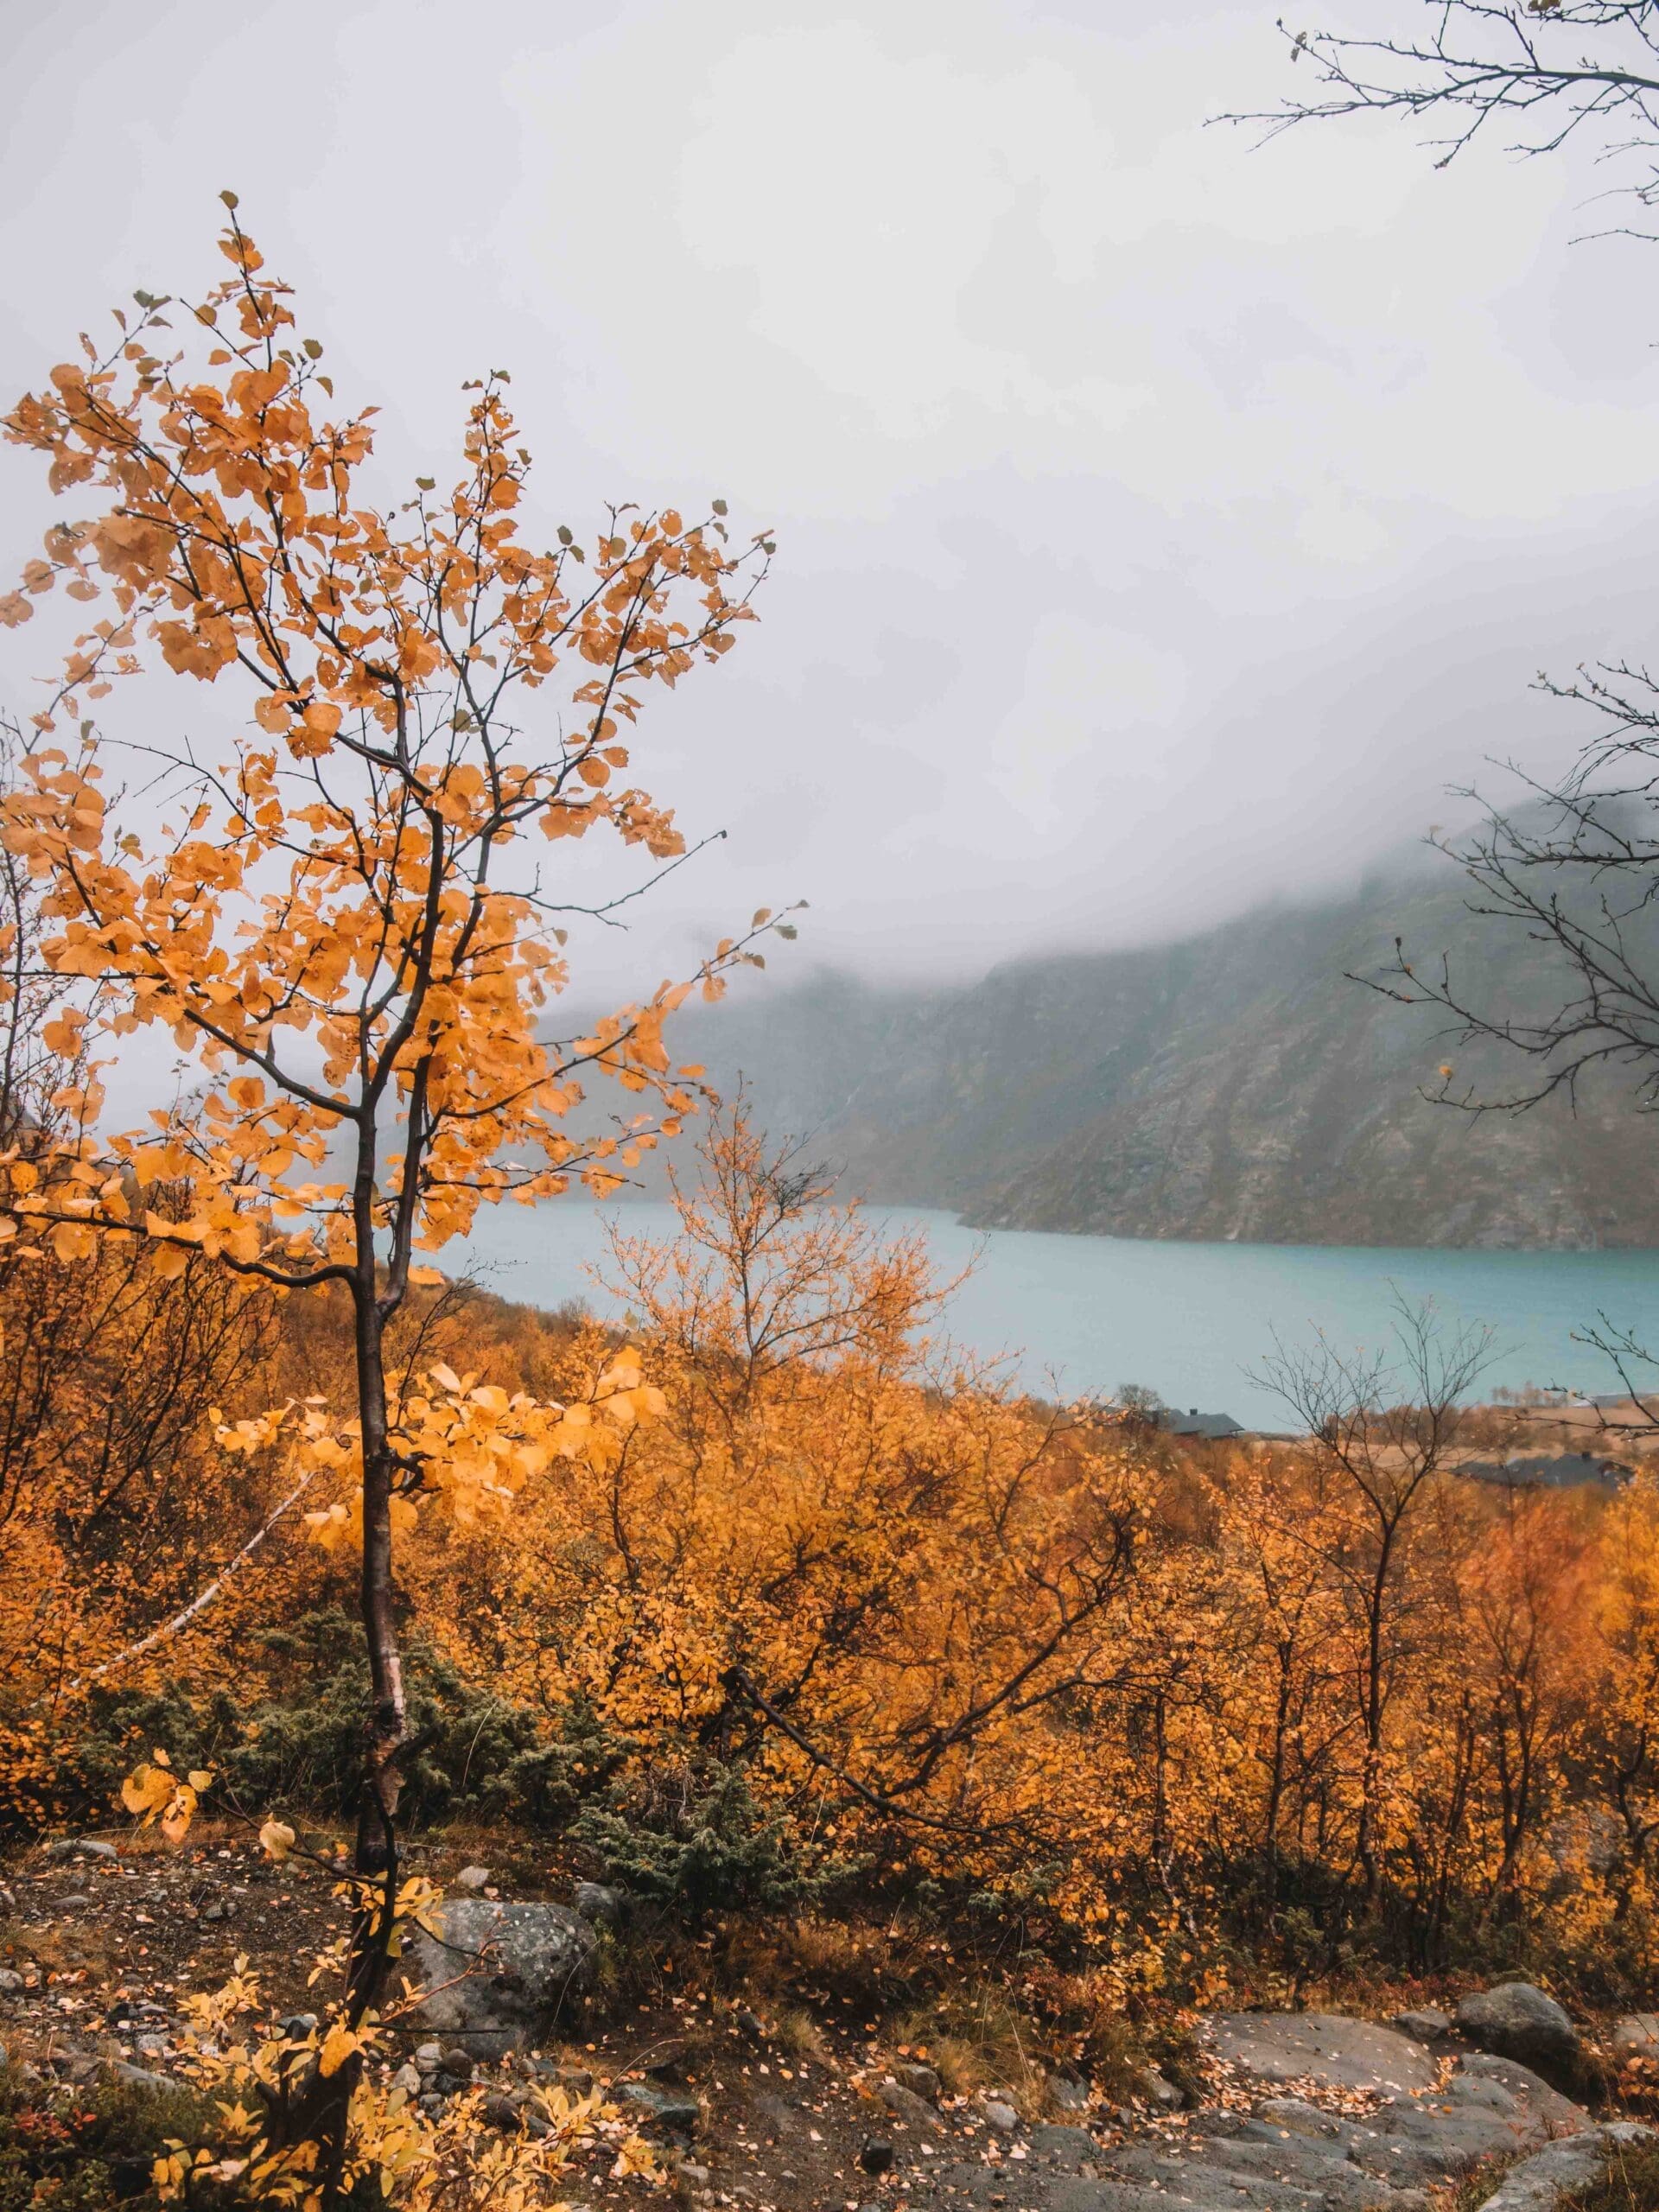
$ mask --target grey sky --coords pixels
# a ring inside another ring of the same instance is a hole
[[[646,984],[760,901],[811,900],[804,956],[957,972],[1043,943],[1115,943],[1202,925],[1273,891],[1328,885],[1446,811],[1439,794],[1493,751],[1560,760],[1572,734],[1524,693],[1537,666],[1644,644],[1659,525],[1650,512],[1659,443],[1645,249],[1570,245],[1592,178],[1561,159],[1516,166],[1493,147],[1439,175],[1405,131],[1373,124],[1294,133],[1261,151],[1206,116],[1268,101],[1291,81],[1269,0],[1179,0],[1122,26],[1104,6],[650,1],[599,10],[543,0],[28,8],[4,0],[8,111],[0,220],[7,279],[0,386],[21,389],[135,285],[193,290],[213,280],[222,185],[324,339],[342,398],[385,402],[384,455],[407,474],[449,467],[464,376],[508,365],[548,523],[584,524],[602,497],[730,500],[736,520],[776,524],[780,553],[761,622],[724,667],[652,706],[639,764],[690,829],[731,832],[601,964]],[[10,569],[30,554],[47,512],[33,456],[0,454],[0,555]],[[40,623],[6,639],[0,683],[22,705],[48,640]],[[1378,28],[1405,0],[1345,0],[1348,22]],[[163,677],[171,714],[206,722],[204,695]]]

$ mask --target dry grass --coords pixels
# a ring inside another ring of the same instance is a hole
[[[1035,2024],[1008,2001],[1006,1992],[992,1983],[966,1983],[944,1992],[899,2018],[893,2030],[899,2044],[934,2068],[947,2094],[963,2095],[990,2088],[1003,2090],[1026,2118],[1042,2118],[1047,2110],[1049,2069]]]
[[[914,1980],[916,1962],[901,1940],[880,1927],[827,1920],[801,1919],[777,1931],[771,1940],[769,1969],[777,1984],[798,1986],[874,2018],[904,1995]],[[762,1961],[752,1955],[741,1963],[760,1970]]]
[[[1519,2154],[1484,2159],[1445,2190],[1432,2192],[1438,2212],[1477,2212],[1494,2193],[1518,2158]]]
[[[1567,2196],[1563,2204],[1577,2212],[1659,2212],[1659,2142],[1649,2142],[1615,2150],[1602,2178]]]
[[[829,2047],[817,2021],[810,2012],[800,2006],[792,2006],[782,2012],[771,2033],[770,2041],[782,2053],[798,2063],[810,2062],[827,2066],[830,2057]]]

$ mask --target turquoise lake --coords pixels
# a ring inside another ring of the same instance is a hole
[[[943,1274],[978,1259],[943,1324],[957,1342],[982,1356],[1007,1355],[1020,1379],[1041,1389],[1051,1376],[1066,1396],[1109,1391],[1127,1382],[1152,1387],[1173,1405],[1230,1413],[1247,1426],[1284,1427],[1284,1408],[1251,1377],[1277,1336],[1288,1345],[1308,1345],[1320,1331],[1343,1351],[1387,1344],[1390,1295],[1433,1302],[1446,1323],[1483,1325],[1496,1331],[1495,1354],[1481,1387],[1560,1384],[1586,1392],[1614,1389],[1618,1379],[1599,1356],[1573,1339],[1600,1315],[1659,1350],[1659,1252],[1497,1252],[1205,1244],[965,1229],[945,1212],[916,1211],[880,1217],[924,1229]],[[666,1204],[594,1205],[569,1198],[533,1208],[485,1209],[474,1236],[445,1250],[446,1272],[468,1268],[484,1286],[515,1300],[550,1306],[578,1296],[607,1316],[622,1312],[588,1273],[606,1255],[605,1221],[618,1218],[630,1233],[668,1236],[677,1224]]]

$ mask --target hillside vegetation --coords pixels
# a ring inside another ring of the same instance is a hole
[[[638,1316],[634,1341],[454,1289],[423,1294],[392,1342],[398,1434],[419,1435],[444,1405],[471,1408],[450,1516],[410,1516],[397,1603],[412,1624],[410,1813],[419,1825],[465,1812],[527,1829],[570,1872],[613,1878],[693,1928],[731,1910],[920,1911],[1011,1943],[1027,2004],[1074,2013],[1242,1986],[1284,1988],[1364,1959],[1398,1973],[1470,1957],[1541,1961],[1604,1993],[1640,1988],[1647,1967],[1658,1817],[1659,1485],[1645,1472],[1617,1494],[1492,1489],[1451,1471],[1459,1447],[1510,1416],[1457,1411],[1458,1355],[1420,1334],[1417,1403],[1390,1411],[1334,1393],[1321,1438],[1300,1447],[1184,1447],[1130,1415],[1036,1403],[928,1354],[938,1292],[917,1243],[888,1243],[739,1123],[726,1123],[672,1243],[618,1237],[613,1263]],[[0,1769],[0,1806],[14,1830],[94,1816],[152,1745],[207,1773],[241,1819],[347,1815],[369,1685],[346,1624],[356,1564],[350,1457],[321,1455],[296,1510],[293,1451],[278,1430],[192,1421],[193,1408],[228,1388],[326,1404],[342,1389],[351,1349],[339,1302],[229,1287],[201,1262],[166,1278],[114,1248],[67,1267],[42,1254],[0,1276],[0,1467],[9,1522],[0,1584],[0,1662],[16,1693]],[[585,1453],[536,1459],[516,1442],[542,1403],[594,1408]],[[139,1642],[213,1581],[213,1599],[158,1643]],[[628,1383],[626,1406],[594,1399],[599,1376]]]

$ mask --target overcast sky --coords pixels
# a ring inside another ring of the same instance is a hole
[[[1405,130],[1370,124],[1295,131],[1265,148],[1205,118],[1294,87],[1270,0],[1178,0],[1137,15],[1099,5],[650,0],[596,8],[555,0],[291,0],[269,7],[0,3],[6,48],[1,386],[15,394],[137,285],[191,293],[214,281],[222,186],[327,346],[341,399],[383,403],[389,490],[451,467],[464,377],[509,366],[547,524],[583,524],[602,498],[730,501],[736,522],[777,525],[779,553],[760,625],[722,667],[652,707],[642,778],[694,830],[730,832],[603,961],[646,983],[759,902],[811,901],[800,957],[957,974],[1045,944],[1103,944],[1186,931],[1274,893],[1331,885],[1447,812],[1440,793],[1498,752],[1545,766],[1570,751],[1573,732],[1526,696],[1537,667],[1645,645],[1659,534],[1651,248],[1569,242],[1591,224],[1586,170],[1484,150],[1439,174]],[[35,456],[0,451],[0,553],[10,570],[33,551],[46,514]],[[7,637],[0,682],[21,706],[46,641],[38,624]],[[1397,24],[1407,0],[1346,0],[1350,23]],[[202,694],[164,677],[171,714],[200,717]],[[141,712],[118,691],[105,720]]]

